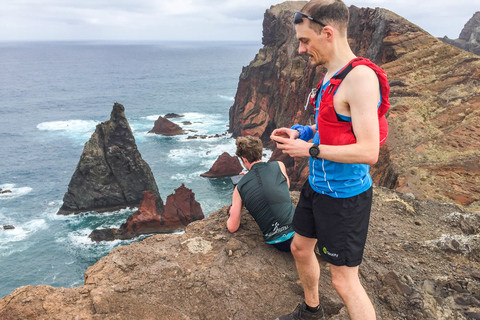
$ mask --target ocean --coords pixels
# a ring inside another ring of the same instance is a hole
[[[248,65],[262,45],[252,42],[153,42],[136,43],[94,42],[0,42],[0,189],[12,191],[0,195],[0,226],[13,225],[16,229],[0,231],[0,297],[7,295],[20,286],[45,284],[57,287],[70,287],[83,285],[85,270],[114,248],[144,239],[146,235],[132,240],[94,243],[87,237],[93,229],[119,227],[137,208],[131,208],[100,214],[92,212],[67,216],[56,215],[84,147],[98,123],[109,120],[114,102],[123,104],[139,150],[144,160],[150,165],[163,200],[183,183],[192,190],[206,215],[230,203],[233,187],[228,178],[212,179],[200,177],[201,173],[208,171],[218,156],[224,152],[235,153],[235,142],[227,132],[229,109],[233,104],[242,67]],[[171,120],[190,132],[186,135],[167,137],[148,133],[157,118],[168,113],[177,113],[184,117]],[[207,135],[206,139],[187,139],[193,135]]]

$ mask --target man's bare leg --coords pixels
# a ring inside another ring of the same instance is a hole
[[[314,248],[317,240],[315,239],[304,237],[298,234],[295,234],[291,247],[292,253],[295,259],[298,274],[304,290],[305,300],[306,304],[311,307],[315,307],[319,305],[319,301],[318,284],[320,276],[320,267],[318,261],[314,252]]]
[[[343,300],[348,310],[351,320],[375,320],[376,316],[374,308],[371,301],[361,283],[358,274],[359,267],[335,266],[330,264],[330,269],[332,277],[332,283],[335,289]]]

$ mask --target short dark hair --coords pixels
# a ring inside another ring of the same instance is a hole
[[[328,25],[329,24],[346,33],[348,27],[349,15],[349,9],[342,0],[311,0],[302,8],[302,12],[309,15],[313,18],[322,22]],[[320,33],[323,27],[314,23],[310,23],[310,26],[315,32]]]
[[[236,153],[237,156],[246,158],[251,164],[256,161],[261,160],[262,157],[263,145],[260,139],[256,137],[252,136],[245,136],[243,137],[238,137],[236,140],[236,144],[237,148]]]

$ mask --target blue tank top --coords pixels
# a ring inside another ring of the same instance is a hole
[[[309,182],[312,188],[318,193],[328,195],[335,198],[346,198],[355,196],[369,189],[373,184],[372,179],[369,173],[370,166],[365,164],[356,164],[335,162],[323,159],[314,159],[310,156],[309,163]],[[316,101],[315,116],[316,120],[322,91],[330,84],[328,80],[321,88]],[[313,138],[313,142],[320,145],[318,129],[318,122],[316,126],[317,131]],[[352,122],[349,117],[338,115],[344,121]]]

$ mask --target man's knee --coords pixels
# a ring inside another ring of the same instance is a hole
[[[348,290],[347,287],[347,283],[344,278],[337,275],[334,275],[332,272],[332,277],[331,279],[332,285],[337,292],[342,296],[342,294]]]
[[[304,254],[304,250],[305,250],[301,245],[294,242],[292,242],[291,247],[291,251],[294,257],[297,258],[297,257],[299,258]]]
[[[331,266],[330,270],[331,272],[331,277],[332,285],[337,292],[341,295],[346,294],[351,291],[354,286],[358,285],[360,281],[358,275],[358,267],[351,267],[343,266],[339,267],[335,266]]]
[[[310,258],[311,255],[314,254],[314,247],[317,239],[313,239],[295,235],[296,238],[292,241],[291,247],[291,251],[296,260],[307,259],[305,258]]]

